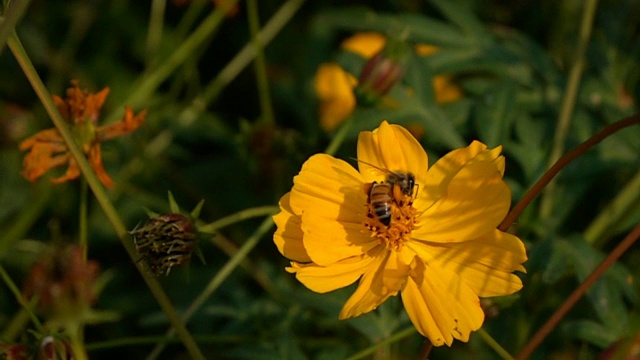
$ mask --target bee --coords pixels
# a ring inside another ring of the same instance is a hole
[[[364,190],[368,197],[366,202],[372,206],[374,214],[383,225],[389,226],[391,220],[392,206],[394,202],[398,206],[402,206],[402,199],[404,195],[413,196],[417,193],[418,186],[415,182],[415,176],[411,173],[405,173],[393,172],[362,161],[358,160],[387,174],[386,180],[379,183],[375,182],[365,184]]]

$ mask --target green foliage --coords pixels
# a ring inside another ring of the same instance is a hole
[[[262,37],[274,120],[266,118],[260,105],[252,52],[240,53],[252,40],[244,1],[237,16],[225,17],[206,1],[194,1],[184,7],[166,1],[166,12],[152,13],[149,2],[32,1],[27,11],[10,7],[20,1],[4,2],[0,11],[0,264],[21,288],[34,262],[51,247],[79,241],[79,217],[86,211],[88,222],[88,255],[113,277],[103,287],[95,308],[120,314],[119,321],[85,324],[83,337],[91,358],[144,358],[159,344],[167,345],[159,358],[187,357],[185,348],[174,335],[163,340],[171,324],[125,251],[101,205],[90,196],[87,209],[80,208],[81,181],[52,185],[49,174],[31,185],[21,175],[23,155],[17,148],[20,141],[53,125],[11,49],[4,44],[14,29],[49,93],[62,96],[73,78],[93,93],[105,87],[112,89],[98,121],[105,124],[121,119],[125,103],[150,112],[141,130],[102,146],[103,164],[117,185],[107,196],[129,230],[147,219],[145,208],[157,214],[192,211],[191,216],[208,231],[197,247],[206,262],[197,261],[158,280],[179,315],[184,313],[227,265],[225,272],[185,324],[207,358],[244,359],[346,359],[402,332],[401,336],[373,351],[373,358],[415,358],[424,348],[424,339],[414,332],[403,333],[411,325],[397,297],[391,299],[374,312],[341,322],[337,315],[353,288],[318,295],[298,284],[271,240],[273,230],[267,219],[280,198],[289,188],[304,159],[338,140],[338,158],[354,157],[358,132],[376,128],[383,119],[424,131],[420,139],[433,163],[440,155],[477,139],[491,147],[502,146],[507,162],[505,176],[516,204],[549,167],[554,146],[570,150],[607,125],[638,112],[640,93],[640,4],[634,0],[599,2],[566,139],[556,140],[557,124],[575,58],[583,6],[563,6],[561,2],[395,1],[364,7],[357,2],[258,1],[262,26],[268,23],[274,33]],[[640,125],[617,132],[580,157],[560,173],[553,189],[531,204],[511,229],[528,244],[529,258],[522,291],[516,298],[495,299],[496,316],[487,319],[484,329],[514,356],[569,295],[640,221]],[[322,132],[313,80],[318,64],[334,61],[356,77],[367,60],[338,46],[345,38],[363,30],[389,35],[405,33],[408,46],[428,44],[440,47],[436,53],[423,57],[413,50],[405,63],[405,76],[377,105],[355,109],[344,132]],[[560,354],[592,359],[617,340],[637,336],[639,248],[629,249],[592,287],[534,354],[536,360]],[[18,341],[34,327],[4,282],[0,287],[0,344]],[[431,358],[497,358],[496,352],[475,334],[469,343],[434,350]],[[461,91],[461,97],[449,103],[439,102],[433,78],[445,74]],[[552,210],[546,214],[540,207],[545,200]],[[162,27],[149,30],[154,21]]]

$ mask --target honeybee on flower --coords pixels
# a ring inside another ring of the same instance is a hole
[[[322,293],[345,287],[357,281],[359,285],[340,311],[339,318],[346,319],[372,311],[387,299],[400,293],[407,313],[419,332],[437,346],[452,344],[453,340],[468,341],[471,332],[480,328],[485,318],[478,298],[513,294],[522,288],[522,281],[512,272],[525,270],[522,264],[527,258],[524,245],[519,238],[496,228],[508,211],[511,198],[510,189],[502,179],[504,172],[504,157],[500,155],[501,148],[489,149],[478,141],[449,153],[428,168],[427,154],[415,138],[402,126],[388,124],[385,120],[377,130],[361,132],[358,139],[358,171],[346,162],[325,154],[314,155],[306,161],[295,178],[292,190],[280,199],[281,212],[273,217],[277,227],[273,238],[278,250],[291,261],[290,272],[309,289]],[[384,182],[389,174],[379,169],[388,169],[399,174],[412,174],[421,191],[396,194],[390,207],[391,215],[387,225],[377,217],[371,217],[371,200],[365,190],[370,184]]]

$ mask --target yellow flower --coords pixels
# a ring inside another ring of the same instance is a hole
[[[511,199],[510,190],[502,178],[504,171],[504,158],[500,154],[501,148],[490,149],[476,140],[468,146],[450,152],[428,169],[427,153],[406,129],[396,125],[390,125],[385,121],[374,132],[361,132],[358,141],[358,171],[346,162],[325,154],[314,155],[304,163],[291,191],[280,199],[281,212],[273,217],[277,227],[273,240],[281,253],[292,261],[288,271],[312,291],[324,293],[358,282],[358,287],[342,308],[339,318],[346,319],[372,311],[389,297],[400,293],[407,313],[419,332],[435,345],[451,345],[454,339],[468,341],[470,332],[481,327],[484,317],[478,298],[511,294],[522,288],[521,280],[512,272],[525,270],[522,264],[527,259],[523,243],[515,236],[495,229],[508,211]],[[401,193],[400,181],[391,184],[388,226],[382,221],[376,201],[367,199],[372,183],[388,185],[393,178],[389,171],[399,175],[411,173],[416,180],[412,191]]]
[[[320,122],[321,126],[326,132],[330,132],[339,126],[353,111],[356,105],[356,101],[353,89],[357,82],[356,78],[347,72],[336,63],[326,63],[320,65],[316,74],[314,84],[316,93],[320,102],[319,110]]]
[[[105,170],[102,163],[100,143],[134,131],[142,125],[146,116],[146,110],[135,115],[130,107],[125,107],[125,116],[121,122],[103,126],[97,126],[100,110],[109,92],[109,88],[104,89],[95,95],[80,89],[77,81],[72,81],[72,85],[67,91],[67,98],[63,99],[54,95],[53,99],[63,117],[70,126],[74,139],[86,156],[100,181],[107,187],[113,187],[113,182]],[[20,151],[29,151],[24,160],[23,176],[33,183],[51,169],[67,165],[67,170],[63,176],[52,179],[52,183],[61,183],[80,177],[80,171],[79,166],[70,153],[64,140],[56,128],[41,131],[19,143]]]
[[[319,110],[320,123],[323,129],[327,132],[333,131],[345,120],[350,116],[356,106],[356,99],[352,91],[357,85],[357,79],[350,74],[337,64],[333,63],[320,64],[314,78],[315,91],[320,103]],[[365,59],[369,59],[382,50],[386,43],[386,37],[379,33],[373,32],[364,32],[355,34],[341,42],[341,48],[359,55]],[[448,75],[437,75],[432,79],[437,103],[444,104],[459,100],[463,95],[462,90],[454,83]],[[434,54],[440,49],[436,46],[425,44],[419,44],[414,47],[417,54],[424,57]]]

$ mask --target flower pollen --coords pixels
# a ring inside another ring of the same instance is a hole
[[[413,198],[409,195],[402,195],[392,200],[390,206],[390,218],[388,226],[384,224],[376,213],[375,204],[371,202],[364,204],[367,210],[366,214],[366,218],[363,224],[367,231],[371,232],[371,237],[377,238],[381,244],[392,250],[399,252],[403,249],[404,242],[410,239],[412,230],[419,228],[416,218],[418,211],[413,206]]]

